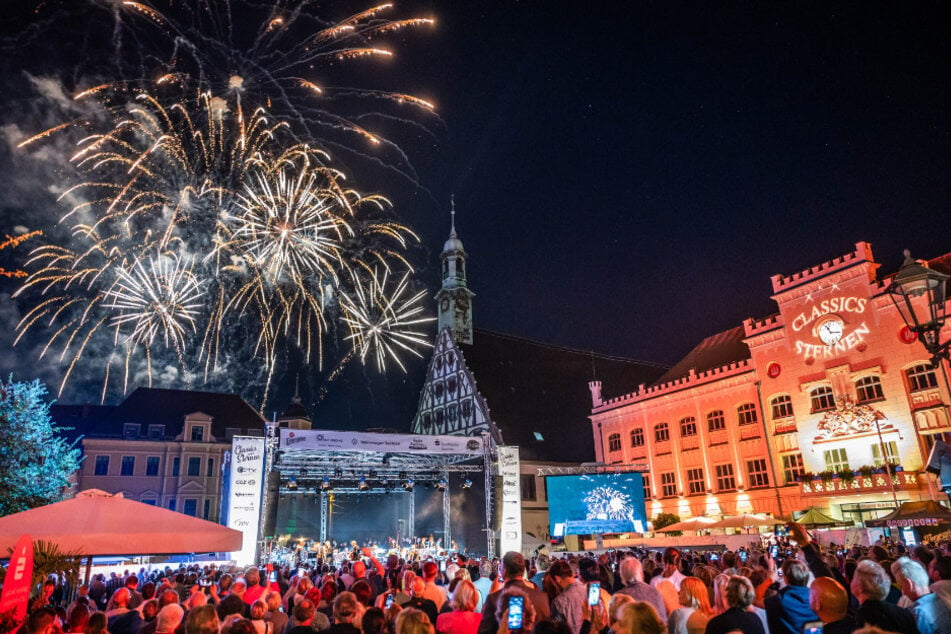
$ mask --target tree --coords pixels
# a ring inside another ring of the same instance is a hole
[[[681,521],[680,517],[678,515],[671,513],[660,513],[652,519],[653,530],[656,531]],[[682,535],[682,531],[673,531],[666,533],[669,536],[678,536]]]
[[[45,400],[46,388],[40,381],[18,382],[11,377],[7,382],[0,381],[0,469],[0,517],[62,500],[73,485],[70,478],[80,465],[80,452],[75,442],[69,443],[60,433],[64,429],[55,427],[49,413],[50,404]]]

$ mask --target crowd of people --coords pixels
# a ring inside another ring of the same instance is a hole
[[[305,564],[296,568],[249,568],[240,572],[208,565],[96,578],[67,603],[55,580],[45,583],[22,630],[27,634],[310,634],[316,630],[333,634],[699,634],[777,634],[883,632],[930,634],[951,633],[951,554],[927,545],[906,549],[902,544],[883,541],[870,547],[821,549],[800,525],[789,524],[790,542],[782,551],[754,547],[722,552],[621,550],[592,555],[540,556],[530,559],[511,551],[498,560],[471,559],[461,554],[440,566],[434,559],[403,560],[393,553],[381,563],[367,547],[350,561]]]

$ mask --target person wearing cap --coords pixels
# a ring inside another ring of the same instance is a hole
[[[496,617],[499,599],[505,589],[514,586],[519,587],[530,600],[536,613],[536,621],[546,620],[550,618],[551,612],[548,595],[538,589],[525,579],[526,564],[524,558],[519,552],[509,551],[502,557],[503,588],[488,595],[483,602],[482,618],[477,634],[495,634],[499,629],[499,623]]]

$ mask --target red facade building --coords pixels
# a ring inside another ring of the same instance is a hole
[[[598,382],[592,382],[592,427],[598,459],[610,464],[645,464],[645,497],[649,518],[665,511],[688,516],[762,512],[784,517],[814,505],[840,519],[860,521],[885,514],[897,502],[944,497],[923,468],[935,439],[951,440],[947,375],[943,368],[933,368],[926,350],[906,328],[885,289],[890,277],[880,275],[869,244],[859,242],[851,253],[791,275],[772,277],[773,296],[779,312],[763,319],[748,319],[740,326],[705,339],[654,384],[637,386],[632,392],[607,398]],[[930,261],[928,265],[948,273],[950,255]]]

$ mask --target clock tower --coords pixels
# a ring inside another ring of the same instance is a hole
[[[468,288],[466,282],[466,254],[461,241],[457,236],[455,226],[455,209],[453,200],[451,211],[451,231],[441,254],[442,285],[436,296],[438,317],[438,331],[449,328],[456,343],[472,345],[472,299],[475,295]]]

